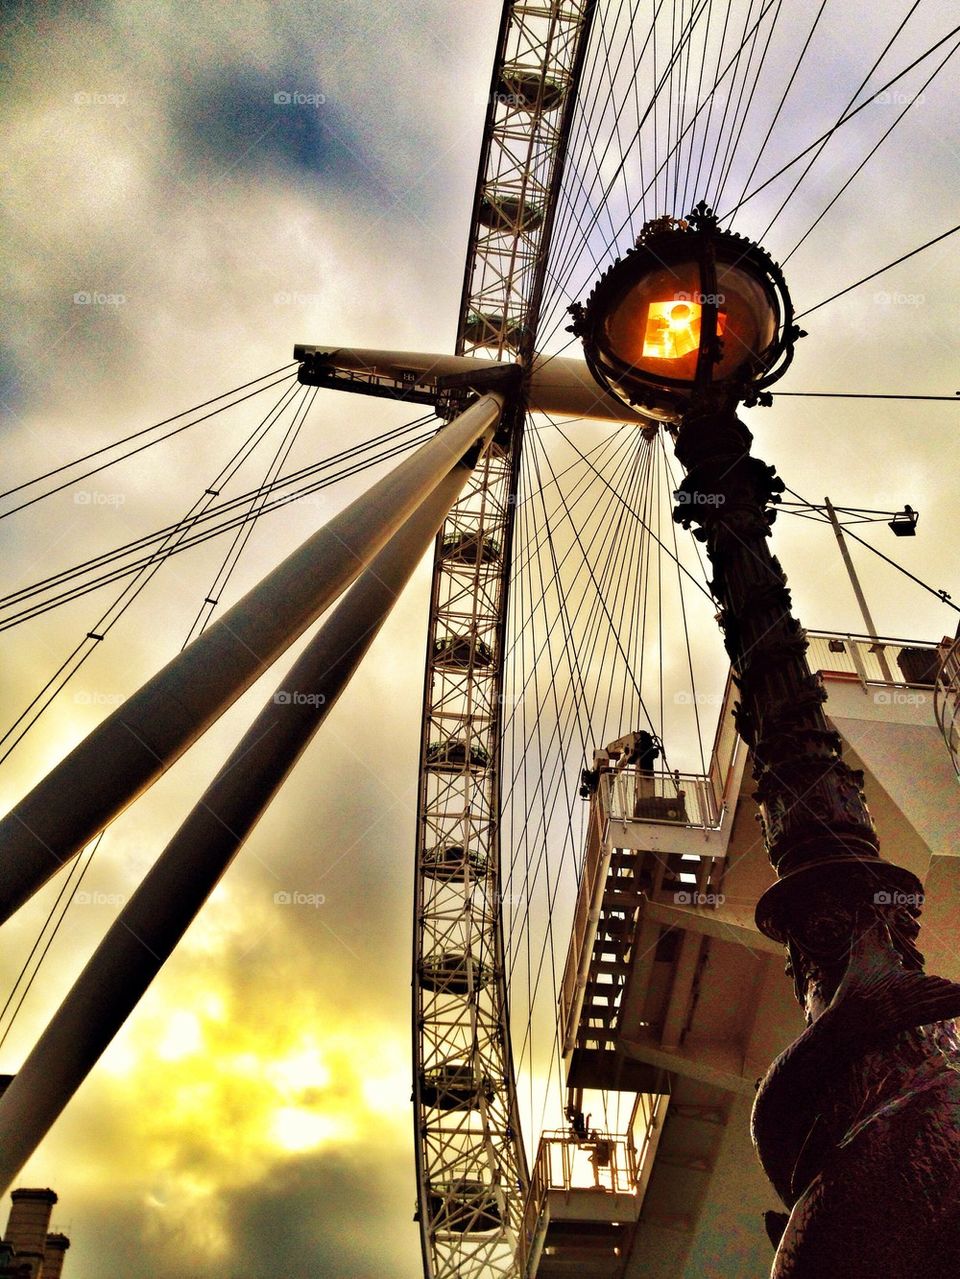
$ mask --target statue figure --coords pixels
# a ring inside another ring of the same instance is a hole
[[[766,1213],[767,1229],[777,1249],[770,1279],[948,1279],[960,1275],[960,1038],[951,1018],[960,1017],[960,985],[922,972],[923,959],[914,946],[917,913],[882,905],[843,905],[826,895],[813,905],[807,934],[790,939],[788,971],[795,981],[809,1028],[776,1059],[758,1086],[751,1131],[762,1164],[789,1213]]]

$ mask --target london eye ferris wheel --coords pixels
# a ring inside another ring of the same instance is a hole
[[[295,375],[278,369],[282,394],[270,421],[291,423],[263,481],[242,497],[223,502],[231,463],[183,521],[7,596],[8,627],[111,582],[135,583],[178,550],[232,529],[236,535],[187,639],[206,634],[253,520],[327,483],[314,468],[284,472],[289,447],[319,390],[418,405],[416,419],[328,462],[340,477],[443,436],[470,412],[477,422],[459,450],[471,465],[431,511],[406,557],[434,534],[418,776],[413,917],[412,1073],[417,1195],[424,1273],[437,1278],[525,1274],[524,1214],[530,1189],[532,1152],[544,1127],[584,1126],[570,1055],[605,1051],[602,1017],[586,1040],[571,1039],[571,999],[583,999],[584,973],[568,972],[568,945],[589,844],[591,776],[599,752],[649,772],[650,801],[705,820],[726,665],[713,622],[716,606],[701,549],[671,518],[681,472],[669,447],[669,423],[610,397],[584,364],[569,312],[650,225],[680,225],[698,205],[767,248],[790,279],[799,320],[813,331],[836,299],[890,268],[946,238],[868,210],[857,249],[833,243],[831,227],[887,148],[926,145],[922,98],[942,89],[960,39],[942,13],[891,12],[870,36],[825,4],[801,11],[775,2],[637,4],[600,0],[506,1],[496,39],[454,349],[448,354],[298,343]],[[876,397],[870,411],[907,414],[914,385],[888,357],[895,376],[881,386],[848,379],[845,359],[814,333],[826,394]],[[650,1101],[644,1088],[623,1089],[598,1087],[597,1130],[624,1133]],[[675,292],[657,340],[675,352],[712,297]],[[794,424],[820,386],[798,385],[795,373],[764,412]],[[680,883],[708,883],[711,859],[669,855],[663,866]],[[131,601],[121,594],[70,660],[83,662]],[[74,854],[128,799],[104,803],[70,845]],[[21,714],[9,735],[14,746],[46,701]],[[8,886],[7,913],[34,890],[23,881]],[[838,73],[825,90],[822,62],[839,48]],[[902,338],[912,358],[930,338],[915,330]],[[880,307],[882,326],[907,308]],[[304,609],[299,634],[323,608]]]

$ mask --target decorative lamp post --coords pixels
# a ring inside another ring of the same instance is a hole
[[[789,1213],[767,1213],[767,1228],[777,1249],[774,1279],[936,1276],[960,1273],[960,1040],[950,1019],[960,1014],[960,986],[925,973],[916,943],[923,892],[916,875],[882,858],[862,790],[862,777],[842,760],[840,738],[823,713],[825,691],[806,663],[806,636],[794,616],[783,571],[767,545],[783,485],[772,468],[750,455],[751,435],[736,413],[738,404],[770,403],[764,389],[786,371],[800,335],[780,269],[758,245],[722,229],[703,202],[685,220],[661,219],[646,226],[634,248],[599,280],[585,306],[571,308],[589,367],[600,385],[671,432],[685,474],[673,516],[707,545],[722,631],[741,699],[735,711],[738,730],[751,749],[762,833],[777,879],[757,903],[756,920],[761,932],[781,942],[809,1028],[773,1064],[758,1088],[752,1129],[760,1160]]]

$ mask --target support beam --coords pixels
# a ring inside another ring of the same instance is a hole
[[[698,1043],[692,1048],[666,1049],[651,1039],[620,1040],[620,1046],[627,1058],[646,1063],[672,1073],[717,1086],[747,1097],[752,1097],[757,1089],[754,1077],[747,1078],[742,1074],[744,1065],[741,1051],[732,1045],[720,1043]]]
[[[836,538],[841,555],[864,621],[867,632],[871,637],[883,676],[887,683],[895,683],[883,647],[880,643],[875,624],[867,604],[865,596],[848,549],[841,525],[829,497],[825,497],[825,508]]]
[[[312,383],[318,367],[377,379],[384,378],[412,387],[432,388],[439,394],[446,379],[468,380],[475,373],[478,387],[493,373],[510,368],[508,364],[483,358],[390,350],[299,345],[294,348],[294,357],[304,362],[310,372],[301,379]],[[534,356],[529,380],[528,407],[531,412],[543,412],[552,416],[575,417],[614,422],[633,422],[648,426],[651,421],[599,387],[583,360],[556,356]]]
[[[0,1194],[7,1188],[116,1034],[209,896],[343,690],[467,480],[468,465],[454,467],[367,568],[299,658],[113,924],[0,1101]]]
[[[0,823],[0,923],[5,919],[180,757],[335,600],[468,451],[499,421],[503,401],[497,395],[485,395],[305,542],[86,737]]]
[[[683,931],[680,936],[679,953],[673,969],[671,986],[661,1034],[661,1045],[664,1050],[672,1052],[679,1050],[684,1031],[689,1020],[693,987],[704,941],[703,936],[691,931]]]
[[[779,956],[783,956],[783,946],[760,933],[753,922],[752,917],[748,920],[741,919],[734,911],[723,906],[715,908],[701,908],[671,905],[654,901],[644,903],[644,919],[655,922],[665,927],[674,927],[721,940],[737,943],[752,953],[764,953]]]

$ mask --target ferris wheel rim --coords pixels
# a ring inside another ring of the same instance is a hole
[[[482,637],[475,627],[472,636],[440,635],[440,592],[446,558],[459,535],[454,514],[445,523],[436,540],[425,661],[424,697],[420,751],[413,940],[413,996],[414,1116],[418,1195],[424,1273],[428,1278],[455,1271],[445,1270],[437,1240],[444,1224],[451,1234],[469,1225],[492,1228],[494,1238],[479,1266],[456,1264],[456,1275],[480,1275],[501,1241],[495,1269],[506,1276],[517,1274],[523,1206],[529,1178],[517,1103],[516,1078],[511,1041],[502,921],[499,899],[499,840],[501,728],[496,706],[490,708],[482,766],[488,776],[489,825],[484,866],[494,894],[484,904],[496,1005],[499,1075],[505,1100],[500,1134],[509,1150],[493,1151],[496,1124],[487,1114],[486,1075],[481,1072],[476,1099],[486,1144],[491,1147],[491,1182],[498,1187],[496,1212],[481,1195],[472,1220],[454,1216],[459,1186],[464,1205],[474,1191],[469,1178],[449,1180],[447,1198],[437,1194],[431,1168],[443,1163],[439,1157],[431,1159],[425,1113],[445,1103],[452,1111],[460,1099],[450,1079],[474,1078],[476,1056],[483,1056],[474,1037],[469,1078],[463,1062],[439,1063],[440,1072],[447,1071],[447,1090],[438,1094],[438,1072],[428,1076],[423,986],[432,952],[424,950],[425,886],[436,879],[448,846],[426,847],[432,774],[455,763],[451,739],[431,743],[432,699],[438,664],[453,660],[465,640],[470,683],[476,682],[477,659],[483,657],[486,670],[477,677],[483,683],[503,688],[505,657],[506,599],[509,581],[525,405],[517,398],[509,409],[507,429],[479,466],[484,476],[497,469],[501,516],[493,524],[499,543],[499,564],[483,566],[492,527],[484,517],[461,532],[475,537],[475,597],[493,571],[498,576],[497,619]],[[484,310],[485,280],[475,280],[484,220],[494,225],[503,213],[503,240],[509,242],[510,270],[524,254],[524,217],[531,172],[496,198],[490,193],[501,190],[490,168],[498,119],[503,126],[504,104],[496,99],[509,67],[511,28],[521,7],[507,0],[502,9],[472,213],[456,345],[457,356],[472,345],[475,351],[496,338],[496,357],[503,361],[512,343],[523,367],[533,363],[537,304],[519,311],[509,285],[503,292],[499,317]],[[549,235],[559,195],[559,181],[596,0],[559,2],[548,7],[557,17],[564,11],[579,23],[563,108],[562,139],[545,209],[541,204],[537,230]],[[552,107],[543,110],[550,64],[545,52],[531,118],[531,130]],[[463,883],[465,898],[472,876],[467,838],[461,840],[461,866],[447,869],[451,882]],[[540,241],[533,270],[533,292],[543,287],[550,238]],[[474,764],[472,728],[467,728],[458,758],[464,779],[469,779]],[[469,999],[474,1006],[481,1001],[473,992],[472,939],[464,948]],[[501,1182],[504,1175],[515,1183],[505,1195]],[[475,1006],[463,1016],[478,1019]]]

